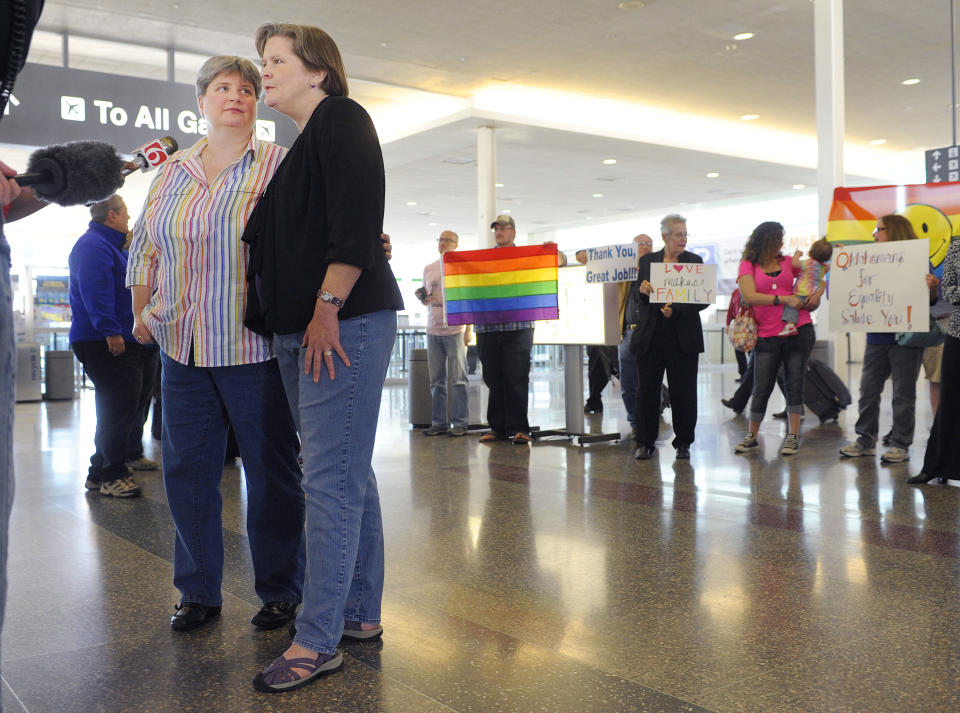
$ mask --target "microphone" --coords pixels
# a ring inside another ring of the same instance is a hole
[[[94,203],[110,197],[124,183],[124,161],[117,156],[115,149],[105,142],[91,141],[77,141],[38,149],[29,158],[27,172],[13,177],[20,185],[32,187],[35,193],[44,200],[65,206]]]
[[[171,136],[165,136],[142,146],[132,151],[133,161],[129,162],[127,174],[139,169],[143,172],[147,172],[163,164],[169,156],[178,150],[178,142]]]

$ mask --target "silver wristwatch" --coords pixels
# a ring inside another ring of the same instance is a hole
[[[326,303],[333,304],[339,311],[344,305],[344,301],[327,291],[321,290],[317,292],[317,298]]]

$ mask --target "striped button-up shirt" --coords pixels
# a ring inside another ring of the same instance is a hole
[[[247,246],[240,239],[247,219],[285,155],[287,149],[252,138],[246,152],[208,184],[200,160],[208,139],[203,138],[190,148],[173,155],[152,182],[144,209],[135,225],[129,255],[126,285],[146,285],[156,290],[142,317],[164,353],[181,363],[188,364],[192,346],[196,366],[215,367],[262,362],[272,357],[269,340],[245,328],[242,323],[246,299]]]

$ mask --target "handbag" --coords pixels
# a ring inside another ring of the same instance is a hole
[[[945,334],[938,321],[931,314],[929,318],[929,331],[925,332],[896,332],[896,341],[898,345],[906,347],[920,347],[924,348],[934,346],[938,346],[944,342],[945,338]]]
[[[758,335],[758,325],[752,307],[742,302],[736,316],[727,327],[727,335],[735,350],[743,352],[749,352],[756,346]]]

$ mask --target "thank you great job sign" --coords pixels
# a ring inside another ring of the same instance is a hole
[[[834,249],[830,277],[830,323],[833,330],[855,332],[902,332],[911,331],[926,332],[929,328],[929,293],[925,279],[929,269],[929,241],[925,239],[861,244]]]
[[[637,244],[630,243],[626,245],[614,245],[587,249],[587,269],[585,273],[585,283],[600,283],[634,281],[637,276]]]
[[[686,303],[711,304],[715,302],[716,294],[716,265],[699,263],[651,263],[649,281],[653,289],[649,297],[651,303]]]

